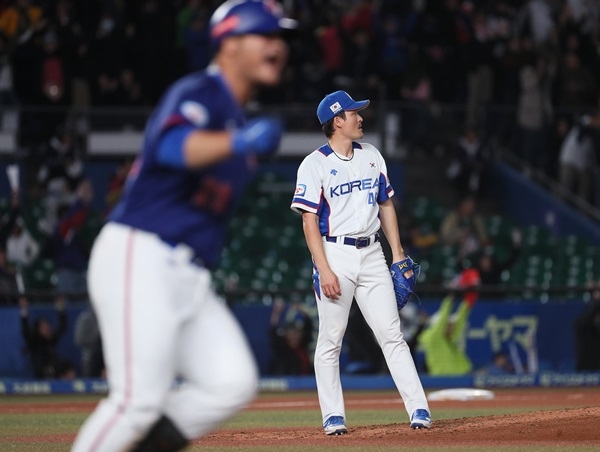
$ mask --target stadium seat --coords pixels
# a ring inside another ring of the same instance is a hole
[[[54,288],[56,284],[55,267],[54,261],[50,259],[37,259],[29,266],[23,270],[23,278],[26,291],[27,290],[41,290]]]
[[[495,244],[501,244],[505,245],[511,243],[511,236],[514,226],[512,222],[503,216],[497,215],[493,215],[486,219],[486,229],[489,236]]]
[[[523,231],[522,245],[524,252],[548,255],[552,254],[555,246],[556,246],[556,238],[552,236],[547,228],[536,226],[527,226]]]
[[[426,197],[417,197],[410,201],[409,206],[411,214],[416,224],[429,228],[435,231],[439,230],[439,228],[443,219],[446,214],[446,210],[433,199]]]

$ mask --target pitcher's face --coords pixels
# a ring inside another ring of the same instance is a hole
[[[352,140],[356,140],[362,138],[364,134],[362,126],[363,120],[358,111],[345,111],[345,119],[342,118],[341,131],[343,135]]]

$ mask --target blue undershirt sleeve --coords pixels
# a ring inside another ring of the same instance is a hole
[[[186,167],[184,159],[183,145],[188,134],[196,129],[192,126],[178,126],[166,132],[159,140],[156,156],[159,163],[176,168],[182,168]]]

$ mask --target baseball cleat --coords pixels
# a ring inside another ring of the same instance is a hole
[[[432,424],[431,418],[429,412],[424,409],[418,409],[413,412],[411,418],[411,422],[410,426],[414,429],[427,428],[427,429],[431,428]]]
[[[341,435],[347,433],[347,429],[344,422],[344,418],[341,416],[330,416],[323,425],[324,430],[327,435]]]

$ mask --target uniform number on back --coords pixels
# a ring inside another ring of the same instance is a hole
[[[201,209],[206,210],[216,215],[221,215],[227,212],[230,206],[232,195],[232,186],[227,182],[220,181],[214,178],[207,178],[202,181],[201,185],[193,196],[193,204]]]

